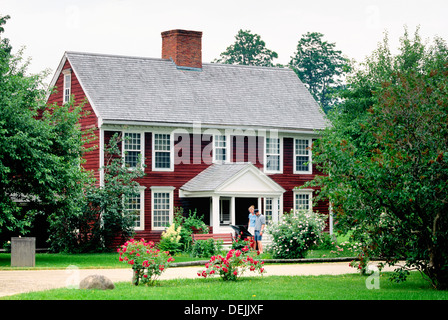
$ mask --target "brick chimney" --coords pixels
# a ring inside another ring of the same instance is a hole
[[[173,59],[174,63],[179,67],[190,68],[202,68],[202,46],[201,42],[202,36],[202,32],[176,29],[176,30],[165,31],[161,33],[162,37],[162,59]]]

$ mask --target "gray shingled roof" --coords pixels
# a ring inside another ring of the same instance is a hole
[[[213,164],[193,178],[182,186],[181,189],[187,191],[213,191],[215,190],[237,174],[239,172],[247,167],[249,163],[217,163]]]
[[[110,121],[131,121],[193,124],[197,121],[204,125],[225,125],[243,127],[251,126],[284,129],[316,130],[325,128],[325,119],[321,109],[292,70],[288,69],[203,63],[202,71],[179,70],[171,60],[70,52],[66,52],[66,56],[100,118],[106,123]]]

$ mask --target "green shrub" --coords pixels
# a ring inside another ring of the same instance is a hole
[[[214,239],[210,238],[211,239],[203,240],[196,240],[193,244],[191,248],[191,255],[194,257],[209,257],[218,254],[221,250],[222,252],[222,241],[215,241]]]
[[[320,239],[325,226],[325,220],[321,214],[309,211],[300,211],[293,213],[286,213],[278,223],[271,223],[266,230],[272,235],[272,244],[270,250],[272,251],[274,258],[291,259],[300,258],[304,258],[307,252],[312,246],[317,244]]]
[[[167,251],[171,253],[169,254],[174,254],[180,252],[181,250],[181,243],[179,242],[181,238],[180,234],[182,229],[182,227],[177,227],[177,229],[174,223],[162,233],[160,241],[157,245],[158,248],[162,251]]]
[[[189,252],[191,248],[192,239],[191,236],[193,232],[193,228],[197,229],[199,233],[207,234],[209,231],[208,225],[203,222],[203,217],[197,215],[197,211],[191,212],[191,209],[186,217],[183,214],[183,208],[175,208],[174,217],[174,223],[177,227],[181,226],[182,228],[180,234],[180,238],[179,242],[181,245],[181,250]]]

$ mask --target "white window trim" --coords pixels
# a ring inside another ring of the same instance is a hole
[[[263,150],[264,156],[264,172],[270,174],[268,173],[277,174],[282,174],[283,172],[283,139],[282,137],[265,137],[264,140],[264,152]],[[279,149],[280,147],[279,154],[279,170],[269,170],[267,167],[267,155],[268,157],[267,150],[267,138],[272,139],[279,139],[280,144]]]
[[[297,212],[299,209],[296,204],[296,195],[301,194],[305,194],[309,196],[309,200],[308,198],[309,204],[309,210],[312,211],[313,209],[313,190],[309,189],[294,189],[293,192],[293,204],[294,212]]]
[[[225,138],[225,147],[223,148],[220,147],[220,149],[225,149],[226,151],[226,161],[225,159],[224,163],[230,163],[231,161],[231,153],[230,155],[231,147],[231,136],[226,134],[214,134],[213,137],[212,146],[213,144],[213,163],[220,163],[224,162],[221,160],[217,160],[216,157],[216,150],[217,148],[215,143],[216,141],[216,137],[219,136],[224,136]]]
[[[173,224],[174,206],[173,208],[174,202],[174,191],[175,187],[167,186],[152,186],[151,189],[151,229],[154,230],[164,230],[168,227],[155,227],[154,224],[154,193],[158,193],[161,192],[165,193],[169,193],[169,225]]]
[[[312,153],[311,149],[312,143],[312,138],[295,137],[293,141],[293,147],[294,153],[293,166],[294,174],[312,174]],[[310,149],[308,151],[308,156],[309,160],[308,165],[308,170],[304,171],[300,171],[296,170],[297,166],[297,156],[301,156],[296,153],[296,140],[308,140],[308,145]]]
[[[134,230],[138,231],[142,231],[145,230],[145,222],[144,217],[145,209],[144,211],[145,205],[145,191],[146,187],[142,186],[139,186],[138,189],[139,189],[140,197],[140,211],[139,215],[140,225],[139,227],[134,227]]]
[[[63,77],[63,102],[64,104],[70,101],[71,93],[72,82],[72,78],[71,69],[67,69],[62,71]],[[67,77],[69,77],[70,86],[67,86]],[[68,89],[68,94],[66,94],[66,92]]]
[[[145,144],[145,133],[141,131],[131,130],[125,130],[127,131],[122,131],[122,144],[121,148],[123,161],[123,166],[125,166],[126,165],[125,160],[125,151],[126,153],[125,146],[125,134],[129,133],[136,133],[140,134],[140,150],[137,151],[139,151],[141,156],[140,163],[140,169],[144,170],[144,162],[145,156],[144,158],[145,152],[144,146]],[[129,170],[135,170],[135,168],[133,167],[128,167]],[[135,151],[137,150],[132,150]]]
[[[173,134],[172,132],[160,131],[159,131],[152,132],[152,171],[159,171],[170,172],[174,171],[174,139]],[[155,135],[157,134],[166,134],[170,136],[170,168],[156,168],[156,160],[155,153],[156,155],[155,144]]]

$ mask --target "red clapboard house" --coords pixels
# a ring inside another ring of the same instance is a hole
[[[163,231],[172,220],[175,207],[182,207],[186,213],[196,210],[212,228],[214,233],[232,232],[230,225],[246,225],[248,220],[248,207],[253,204],[263,212],[269,221],[278,221],[282,213],[301,208],[307,209],[312,207],[313,190],[299,190],[295,189],[318,174],[312,164],[311,144],[327,124],[323,112],[293,71],[286,68],[278,68],[202,63],[201,32],[181,30],[162,32],[162,58],[133,57],[75,52],[65,52],[51,83],[58,90],[50,96],[48,103],[66,103],[72,94],[76,102],[87,101],[84,108],[91,113],[80,121],[83,128],[96,128],[98,148],[87,154],[85,167],[96,172],[98,180],[102,184],[101,167],[105,164],[104,147],[116,131],[127,138],[122,144],[123,158],[130,168],[143,165],[137,161],[140,155],[143,160],[145,176],[139,180],[140,196],[128,200],[127,209],[136,216],[135,229],[138,237],[157,241]],[[313,209],[328,214],[328,203],[322,203]]]

